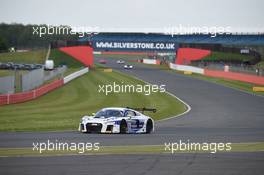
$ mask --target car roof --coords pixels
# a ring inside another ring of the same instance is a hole
[[[104,110],[116,110],[123,111],[127,108],[117,107],[108,107],[106,108],[101,109]]]
[[[106,108],[101,109],[104,110],[117,110],[122,111],[129,110],[137,112],[139,112],[132,109],[121,107],[108,107]]]

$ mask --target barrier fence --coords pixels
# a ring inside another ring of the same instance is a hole
[[[160,65],[160,60],[152,59],[143,59],[143,63],[147,64],[151,64]]]
[[[28,91],[40,86],[44,83],[44,69],[42,68],[43,69],[39,69],[33,70],[23,75],[22,74],[21,80],[22,92]]]
[[[212,77],[223,78],[232,80],[236,80],[245,82],[250,83],[262,85],[264,85],[264,77],[252,75],[240,73],[232,72],[218,71],[205,69],[205,75],[208,76]]]
[[[204,69],[191,66],[181,65],[170,63],[170,68],[175,70],[182,71],[189,71],[191,72],[200,74],[204,74]]]
[[[64,84],[65,84],[80,76],[81,76],[89,71],[89,70],[88,66],[87,68],[85,68],[76,72],[73,73],[67,76],[63,79]]]
[[[204,62],[201,62],[197,63],[192,63],[193,66],[199,67],[204,69],[215,70],[224,70],[224,68],[227,64],[229,66],[229,70],[232,72],[235,72],[249,74],[253,75],[264,76],[264,69],[243,64],[227,63],[226,62],[224,63],[205,62]]]
[[[260,85],[264,85],[264,77],[260,76],[246,74],[233,72],[228,72],[216,70],[211,70],[199,68],[191,66],[183,65],[179,65],[171,63],[170,64],[170,68],[175,70],[192,72],[195,73],[202,74],[206,76],[214,77],[219,78],[223,78],[233,80],[241,81]]]
[[[88,72],[90,70],[87,68],[85,68],[81,70],[73,73],[69,75],[62,79],[52,81],[51,83],[44,85],[36,89],[30,91],[12,94],[8,94],[0,95],[0,105],[4,105],[18,103],[29,101],[39,97],[49,92],[62,86],[72,80]]]
[[[25,92],[33,89],[42,85],[46,81],[48,81],[57,77],[60,78],[63,76],[64,72],[66,72],[67,68],[68,67],[64,66],[55,69],[51,71],[44,71],[44,68],[31,71],[26,74],[22,75],[22,79],[21,84],[22,88],[22,92]]]
[[[0,77],[0,93],[4,94],[9,93],[14,93],[15,89],[15,77],[13,76],[6,76],[4,77]]]
[[[52,79],[56,77],[63,77],[63,75],[66,71],[67,70],[67,66],[64,66],[57,68],[51,71],[46,71],[44,77],[44,81],[47,81]]]
[[[34,99],[47,93],[63,85],[63,80],[56,80],[50,83],[33,90],[27,92],[23,92],[19,93],[11,94],[0,95],[0,105],[11,104],[17,103],[24,102]]]

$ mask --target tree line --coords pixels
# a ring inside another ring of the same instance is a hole
[[[39,48],[43,48],[48,46],[50,42],[60,40],[78,40],[79,38],[78,34],[63,33],[57,34],[59,33],[49,34],[43,34],[40,38],[40,36],[36,31],[36,29],[43,29],[42,31],[43,33],[45,28],[48,29],[48,25],[30,25],[32,24],[27,25],[14,23],[10,24],[4,23],[0,23],[0,52],[4,52],[8,51],[9,48],[12,47],[19,49],[25,49],[32,48],[30,49]],[[72,29],[68,26],[56,26],[54,27],[59,27],[68,28],[70,32],[71,30]]]

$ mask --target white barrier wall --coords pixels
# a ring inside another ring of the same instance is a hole
[[[204,74],[204,69],[191,66],[182,65],[178,65],[176,64],[170,63],[170,68],[175,70],[182,71],[189,71],[194,73],[203,74]]]
[[[64,78],[63,80],[64,84],[65,84],[78,77],[81,76],[89,71],[89,70],[88,66],[87,68],[85,68],[76,72],[73,73],[65,77]]]
[[[93,55],[94,54],[100,55],[102,53],[98,51],[93,51]]]
[[[156,64],[156,60],[152,59],[143,59],[143,63],[148,64]]]

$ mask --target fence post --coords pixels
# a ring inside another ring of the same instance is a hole
[[[33,99],[37,98],[36,97],[36,90],[34,88],[33,93]]]
[[[7,97],[7,104],[11,103],[9,101],[10,99],[9,98],[10,94],[8,92]]]

